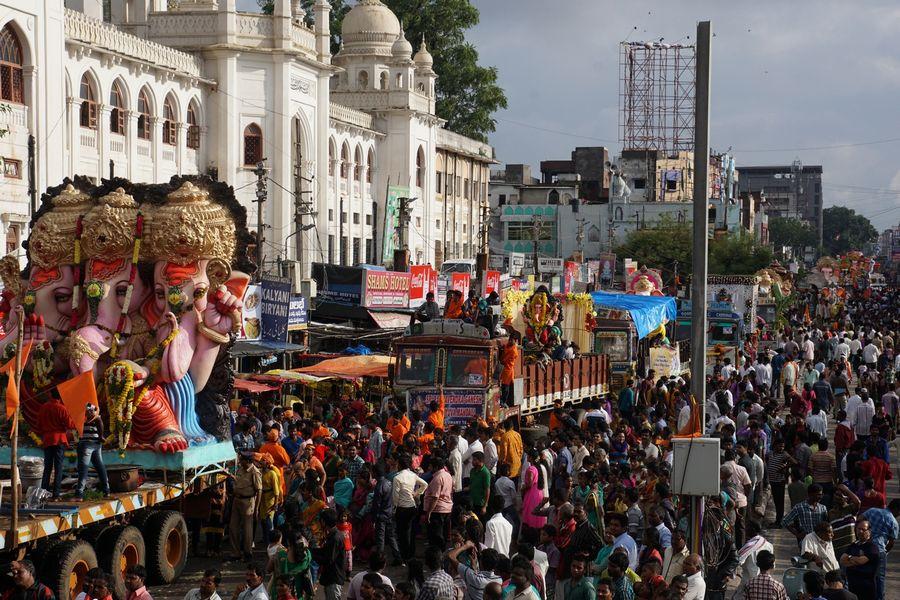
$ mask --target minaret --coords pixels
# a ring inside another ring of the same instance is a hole
[[[331,7],[328,0],[316,0],[314,7],[314,11],[316,43],[317,58],[319,62],[330,64],[331,60],[331,54],[330,45],[331,41],[330,32],[330,15]]]

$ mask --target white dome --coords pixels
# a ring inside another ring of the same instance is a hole
[[[422,42],[418,51],[415,55],[413,59],[418,67],[427,67],[429,68],[433,66],[433,58],[428,50],[423,36]]]
[[[342,23],[342,40],[346,49],[357,48],[356,54],[363,53],[359,50],[368,50],[374,53],[383,54],[388,53],[401,32],[400,22],[394,13],[379,0],[360,0],[345,16]]]
[[[392,46],[392,54],[395,59],[406,60],[408,61],[412,55],[413,48],[410,42],[406,39],[405,34],[402,29],[399,36]]]

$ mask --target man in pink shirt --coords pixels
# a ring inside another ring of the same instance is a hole
[[[451,475],[446,468],[444,459],[433,455],[431,459],[432,477],[424,494],[424,505],[425,521],[428,526],[428,543],[442,550],[445,548],[449,535],[450,518],[452,509],[453,480]]]
[[[127,567],[125,574],[125,585],[128,592],[127,596],[127,600],[154,600],[145,586],[146,572],[144,565],[136,564]]]

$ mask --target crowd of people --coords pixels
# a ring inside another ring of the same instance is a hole
[[[233,441],[241,459],[230,481],[209,491],[209,513],[190,526],[203,553],[221,555],[226,537],[234,561],[247,562],[246,583],[235,590],[233,600],[312,598],[320,587],[327,600],[615,600],[786,599],[786,585],[774,577],[776,531],[781,529],[797,539],[794,551],[803,574],[803,597],[812,600],[884,599],[888,557],[899,534],[900,500],[886,498],[900,414],[897,291],[849,293],[844,303],[810,319],[804,303],[817,306],[816,297],[805,298],[788,314],[788,324],[776,342],[759,344],[749,336],[738,362],[719,360],[707,378],[706,423],[697,422],[698,408],[687,377],[633,376],[614,397],[596,398],[577,407],[554,406],[546,432],[523,440],[518,421],[448,423],[442,400],[415,411],[392,399],[370,404],[362,395],[337,397],[317,406],[314,417],[301,417],[300,407],[243,406],[236,420]],[[690,433],[692,423],[720,441],[720,494],[702,498],[701,553],[693,553],[690,500],[672,488],[673,436]],[[186,600],[218,600],[219,573],[212,570]],[[149,600],[141,577],[129,583],[129,600]],[[25,561],[13,573],[17,585],[35,570]]]

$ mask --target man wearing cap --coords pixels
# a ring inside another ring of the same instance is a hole
[[[104,495],[109,495],[110,491],[106,469],[102,456],[102,445],[104,438],[104,430],[103,423],[96,406],[89,402],[85,408],[85,419],[81,435],[77,445],[78,469],[78,483],[75,491],[79,497],[83,498],[89,465],[93,465],[100,481],[102,491]]]
[[[239,467],[233,476],[233,499],[229,529],[229,536],[235,555],[232,559],[235,560],[242,557],[249,560],[252,556],[253,530],[255,510],[257,503],[257,499],[262,490],[262,480],[260,472],[247,454],[240,454]]]

